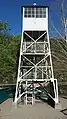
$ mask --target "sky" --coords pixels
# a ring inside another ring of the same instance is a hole
[[[14,34],[18,34],[21,33],[21,6],[24,5],[33,5],[33,3],[36,3],[38,5],[49,5],[49,6],[53,4],[54,4],[55,0],[0,0],[0,21],[7,22],[8,22],[9,25],[11,30],[10,33]],[[56,23],[57,22],[57,18],[54,16],[53,15],[53,19]],[[59,25],[57,24],[56,24],[57,26]],[[56,12],[55,10],[54,12]]]

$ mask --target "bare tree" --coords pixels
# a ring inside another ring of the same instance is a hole
[[[59,8],[60,19],[61,21],[63,34],[66,41],[67,39],[67,1],[65,0],[56,0]]]
[[[54,13],[56,18],[58,15],[58,21],[57,21],[59,25],[58,28],[55,27],[56,25],[52,19],[53,23],[52,24],[54,25],[52,25],[55,30],[55,33],[57,30],[57,33],[61,36],[66,40],[67,40],[67,0],[55,0],[57,1],[53,2],[54,3],[50,5],[50,17],[54,16],[53,15],[53,11],[56,11]],[[50,24],[51,24],[51,23],[50,22]]]

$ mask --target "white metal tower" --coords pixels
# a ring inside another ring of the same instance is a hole
[[[14,103],[16,103],[20,100],[18,99],[22,99],[26,104],[30,102],[33,104],[35,101],[35,100],[37,93],[45,95],[43,94],[45,94],[49,97],[55,102],[58,103],[58,94],[57,79],[54,79],[53,69],[52,64],[51,54],[50,47],[49,37],[48,28],[48,7],[46,6],[38,6],[34,5],[36,6],[23,6],[22,9],[22,34],[20,50],[19,62],[18,71],[17,81],[16,88],[15,99]],[[39,86],[42,89],[38,89]]]

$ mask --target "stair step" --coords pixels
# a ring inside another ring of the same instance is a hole
[[[28,101],[27,99],[27,102],[31,102],[33,101]]]
[[[27,99],[32,99],[32,97],[27,97]]]

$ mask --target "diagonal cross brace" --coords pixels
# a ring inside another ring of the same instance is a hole
[[[39,62],[35,65],[34,62],[33,64],[34,66],[31,68],[20,77],[21,79],[21,77],[26,75],[27,76],[26,74],[30,71],[41,62],[46,59],[49,55],[46,55],[45,58],[44,58]],[[27,59],[26,56],[25,58]],[[28,60],[29,60],[29,59],[28,58]],[[31,63],[32,63],[32,62],[31,61]]]
[[[28,34],[25,32],[24,32],[32,41],[33,39],[33,43],[30,44],[24,51],[25,53],[27,49],[35,43],[43,36],[47,33],[45,32],[39,37],[35,40]],[[38,43],[38,45],[39,45],[39,44]]]

